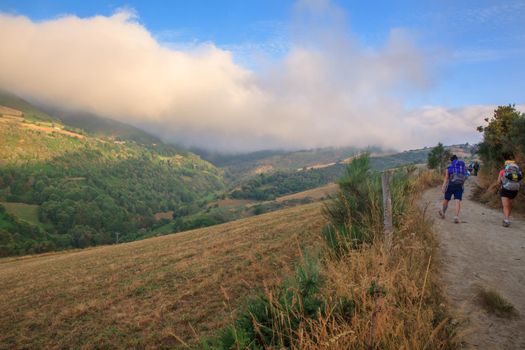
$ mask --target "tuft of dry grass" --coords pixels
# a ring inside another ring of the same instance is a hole
[[[307,332],[302,332],[297,345],[298,349],[317,349],[320,345],[332,349],[443,349],[456,348],[458,341],[455,336],[444,306],[440,287],[437,280],[437,268],[432,259],[436,246],[429,221],[425,218],[413,202],[405,217],[405,222],[395,231],[394,244],[390,251],[386,251],[381,241],[376,240],[373,244],[351,251],[340,259],[327,259],[323,273],[326,282],[323,294],[332,299],[352,300],[356,308],[351,317],[346,319],[341,318],[331,319],[329,315],[312,322]]]
[[[97,247],[89,249],[17,258],[0,259],[0,349],[55,348],[137,348],[144,349],[180,347],[184,343],[191,345],[201,336],[207,336],[227,323],[229,311],[224,301],[224,293],[228,294],[228,303],[239,305],[251,294],[265,285],[270,287],[280,282],[284,275],[290,274],[300,252],[300,245],[309,246],[317,244],[320,230],[326,221],[321,215],[319,202],[211,227],[119,245]]]
[[[511,318],[517,316],[517,311],[512,304],[500,295],[497,291],[480,287],[479,286],[477,294],[479,301],[486,311],[497,316],[507,318]]]
[[[419,192],[429,188],[437,186],[441,184],[443,180],[443,176],[436,171],[430,170],[424,170],[418,174],[418,180],[414,183],[415,189]]]

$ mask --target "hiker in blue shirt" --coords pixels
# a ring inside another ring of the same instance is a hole
[[[449,201],[454,197],[455,203],[455,212],[454,223],[460,223],[459,216],[461,206],[461,202],[464,189],[464,183],[469,174],[465,167],[465,164],[463,160],[458,160],[458,156],[454,155],[451,158],[451,164],[447,167],[442,187],[442,191],[444,194],[444,199],[442,208],[439,212],[440,217],[444,219],[448,208]]]

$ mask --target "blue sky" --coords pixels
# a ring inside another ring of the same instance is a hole
[[[93,113],[112,118],[140,127],[169,141],[212,149],[242,151],[280,147],[289,149],[351,145],[361,147],[373,145],[403,149],[434,145],[439,141],[448,144],[479,141],[480,135],[476,129],[497,105],[516,104],[522,111],[525,107],[525,57],[525,0],[496,1],[492,0],[367,1],[321,0],[140,1],[136,0],[50,1],[0,0],[0,44],[10,48],[9,55],[0,55],[0,86],[34,102],[60,109]]]
[[[525,102],[525,30],[522,23],[525,18],[525,2],[521,0],[512,1],[467,1],[438,0],[432,1],[333,1],[345,11],[353,35],[366,47],[374,48],[383,45],[391,28],[402,28],[409,31],[416,39],[417,45],[431,56],[435,57],[430,88],[413,92],[406,102],[409,107],[425,105],[456,106],[476,104],[501,104]],[[284,0],[240,0],[218,1],[181,0],[167,1],[36,1],[0,0],[0,11],[27,16],[34,20],[44,20],[67,14],[88,17],[96,15],[110,15],[120,8],[128,8],[136,11],[140,22],[162,42],[193,43],[212,42],[216,45],[233,51],[242,63],[249,65],[243,57],[244,51],[255,48],[265,51],[269,55],[283,55],[287,49],[288,28],[293,12],[294,1]]]

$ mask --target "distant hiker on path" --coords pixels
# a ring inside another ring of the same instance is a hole
[[[512,209],[513,199],[517,196],[520,186],[520,182],[523,177],[522,173],[519,167],[514,160],[506,160],[504,168],[499,173],[498,182],[500,186],[500,193],[503,209],[504,218],[503,221],[503,227],[510,227],[510,221],[509,221]]]
[[[444,181],[442,187],[442,191],[444,194],[444,199],[442,208],[439,212],[440,217],[444,219],[447,211],[449,202],[454,195],[455,203],[455,213],[454,222],[459,224],[459,212],[460,214],[462,195],[464,190],[463,186],[468,174],[463,160],[458,160],[458,156],[454,155],[451,158],[451,163],[447,168],[445,172]]]
[[[480,168],[480,165],[478,161],[475,161],[473,167],[474,170],[473,175],[476,176],[477,176]]]

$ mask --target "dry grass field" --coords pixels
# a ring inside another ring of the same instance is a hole
[[[0,116],[4,115],[9,116],[21,117],[23,114],[21,111],[11,108],[1,105],[0,106]]]
[[[247,206],[255,202],[253,200],[237,199],[233,199],[227,198],[229,199],[223,199],[216,201],[217,205],[221,208],[226,208],[240,206]]]
[[[212,227],[130,243],[66,252],[0,260],[0,349],[49,349],[172,348],[181,346],[181,340],[191,344],[229,322],[232,311],[226,305],[238,306],[259,288],[276,284],[292,271],[301,246],[316,244],[325,221],[321,214],[321,203],[314,203]]]
[[[304,191],[283,196],[276,198],[276,202],[284,202],[290,200],[296,200],[301,199],[310,198],[314,200],[320,200],[330,195],[334,194],[338,191],[339,187],[336,183],[330,183],[330,184]]]

